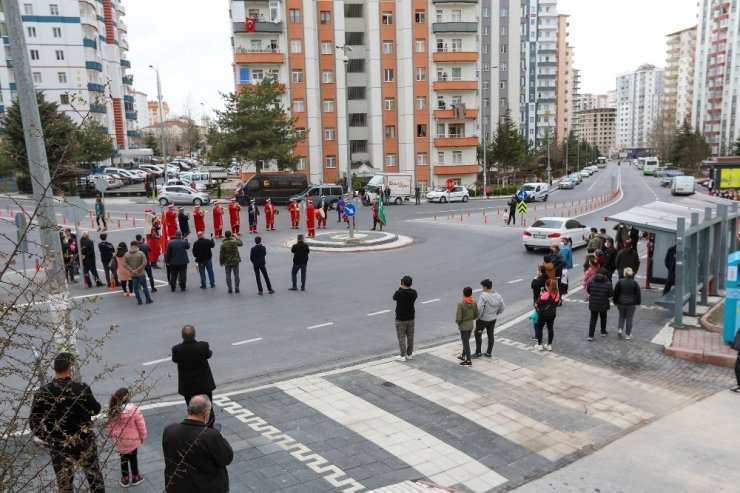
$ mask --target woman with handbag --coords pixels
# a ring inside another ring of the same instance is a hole
[[[618,309],[618,336],[621,340],[623,333],[623,329],[626,321],[626,332],[625,337],[627,340],[631,339],[631,334],[634,314],[637,306],[641,304],[641,293],[639,285],[634,279],[634,271],[629,267],[625,267],[622,273],[624,277],[620,279],[614,287],[613,300]]]
[[[551,351],[554,337],[554,321],[556,317],[557,307],[560,301],[560,295],[558,289],[558,283],[556,279],[548,279],[546,282],[546,290],[538,299],[535,304],[535,308],[538,314],[538,322],[535,327],[537,342],[535,345],[535,350],[544,350]],[[547,344],[542,345],[543,336],[543,329],[546,324],[548,332]]]

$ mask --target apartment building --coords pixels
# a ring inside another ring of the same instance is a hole
[[[617,112],[616,108],[600,107],[596,107],[580,111],[578,115],[578,127],[576,134],[578,139],[598,148],[603,153],[611,153],[615,148],[615,137]]]
[[[519,100],[519,81],[509,76],[519,62],[519,2],[514,0],[349,0],[342,2],[327,0],[231,1],[235,88],[240,91],[272,74],[286,88],[284,101],[306,139],[295,148],[299,159],[298,170],[308,175],[311,182],[332,182],[346,175],[348,157],[354,165],[370,165],[377,171],[410,173],[423,188],[442,184],[449,178],[468,186],[476,181],[479,168],[476,151],[484,128],[491,134],[499,118]],[[479,112],[482,102],[486,112]]]
[[[538,147],[545,146],[548,140],[555,138],[557,122],[558,35],[559,20],[557,13],[557,0],[521,0],[520,18],[521,25],[520,80],[520,128],[526,138]]]
[[[644,64],[635,71],[619,75],[616,79],[616,99],[617,115],[615,145],[620,150],[633,150],[648,149],[654,146],[652,133],[655,127],[655,123],[660,116],[664,85],[664,69],[648,64]]]
[[[702,132],[710,146],[713,155],[726,155],[730,153],[734,143],[740,136],[740,111],[738,111],[738,100],[740,96],[740,52],[736,49],[740,44],[740,14],[736,0],[698,0],[699,9],[696,42],[696,52],[693,101],[691,114],[694,128]]]
[[[556,125],[555,136],[560,142],[567,136],[572,126],[572,122],[574,106],[574,87],[573,48],[568,42],[568,16],[563,14],[558,14],[557,49],[556,110]]]
[[[665,84],[663,100],[663,117],[668,128],[679,128],[685,121],[692,122],[691,114],[693,99],[696,44],[696,37],[697,27],[693,27],[667,35],[667,54],[665,72]]]
[[[46,99],[58,103],[60,109],[77,122],[87,119],[93,120],[106,127],[116,147],[121,150],[128,149],[128,137],[135,135],[137,115],[132,87],[134,77],[126,72],[132,67],[126,56],[128,50],[127,27],[123,19],[126,12],[121,0],[22,0],[21,13],[34,84],[37,90],[44,92]],[[6,31],[3,26],[5,56],[0,61],[0,114],[16,97],[16,85]],[[0,24],[5,23],[4,13],[0,13]]]

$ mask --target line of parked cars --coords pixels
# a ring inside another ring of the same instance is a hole
[[[563,189],[573,189],[576,185],[581,183],[583,179],[589,177],[600,170],[597,165],[592,165],[583,168],[579,172],[575,172],[568,175],[560,179],[558,184],[558,188]]]

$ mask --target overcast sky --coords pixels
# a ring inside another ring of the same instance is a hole
[[[224,0],[125,0],[130,60],[136,89],[147,93],[152,101],[156,98],[156,75],[149,65],[159,66],[163,97],[169,103],[172,114],[185,114],[189,110],[193,118],[200,119],[202,102],[207,113],[222,106],[218,93],[234,91],[228,10],[229,2]],[[697,0],[559,0],[558,12],[570,15],[570,41],[575,51],[575,67],[581,70],[581,92],[601,93],[614,89],[617,74],[635,69],[643,63],[665,66],[666,34],[696,25]]]

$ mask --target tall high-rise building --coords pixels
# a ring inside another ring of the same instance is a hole
[[[692,111],[693,126],[705,135],[713,155],[726,155],[731,152],[734,143],[740,136],[740,110],[738,106],[740,97],[740,60],[737,48],[740,44],[740,15],[736,1],[700,0],[696,41],[696,54]]]
[[[59,104],[59,108],[75,121],[92,120],[106,127],[116,147],[120,149],[128,149],[128,137],[135,135],[137,114],[134,107],[133,76],[126,74],[131,65],[126,56],[128,50],[127,27],[123,19],[126,12],[121,0],[55,0],[51,3],[38,0],[24,0],[21,7],[22,19],[34,84],[38,91],[43,91],[46,99]],[[6,37],[5,56],[0,62],[0,112],[16,98],[16,87],[11,56]],[[0,24],[5,22],[4,14],[0,12]]]
[[[576,132],[578,140],[587,142],[591,145],[597,147],[605,156],[615,149],[615,140],[616,120],[617,111],[615,108],[603,107],[594,107],[592,108],[583,110],[578,113],[578,128]]]
[[[648,64],[644,64],[635,71],[619,75],[616,79],[616,94],[617,116],[615,146],[621,150],[644,150],[653,148],[653,132],[657,119],[660,115],[661,102],[664,88],[664,69]]]
[[[555,138],[557,111],[558,27],[557,0],[521,0],[521,41],[520,64],[520,126],[524,136],[531,142],[539,147],[546,144],[546,140]]]
[[[519,82],[516,78],[520,47],[519,20],[520,0],[347,0],[341,3],[329,0],[231,1],[235,88],[240,91],[272,74],[286,88],[284,100],[305,140],[297,145],[298,171],[307,174],[311,182],[332,182],[346,175],[348,155],[353,164],[364,163],[381,172],[408,172],[424,187],[442,184],[448,179],[465,184],[475,183],[479,169],[476,151],[484,131],[493,132],[499,117],[519,101]],[[482,101],[486,112],[479,112]]]
[[[568,42],[568,16],[563,14],[558,14],[557,49],[557,75],[556,84],[557,88],[556,115],[556,128],[555,135],[559,141],[562,141],[568,134],[571,129],[574,105],[574,96],[573,89],[574,80],[573,57],[573,48]]]
[[[663,116],[666,126],[671,129],[679,127],[684,121],[691,122],[691,109],[693,101],[695,56],[696,50],[696,26],[667,35],[667,55],[665,71],[665,85],[663,101]]]

